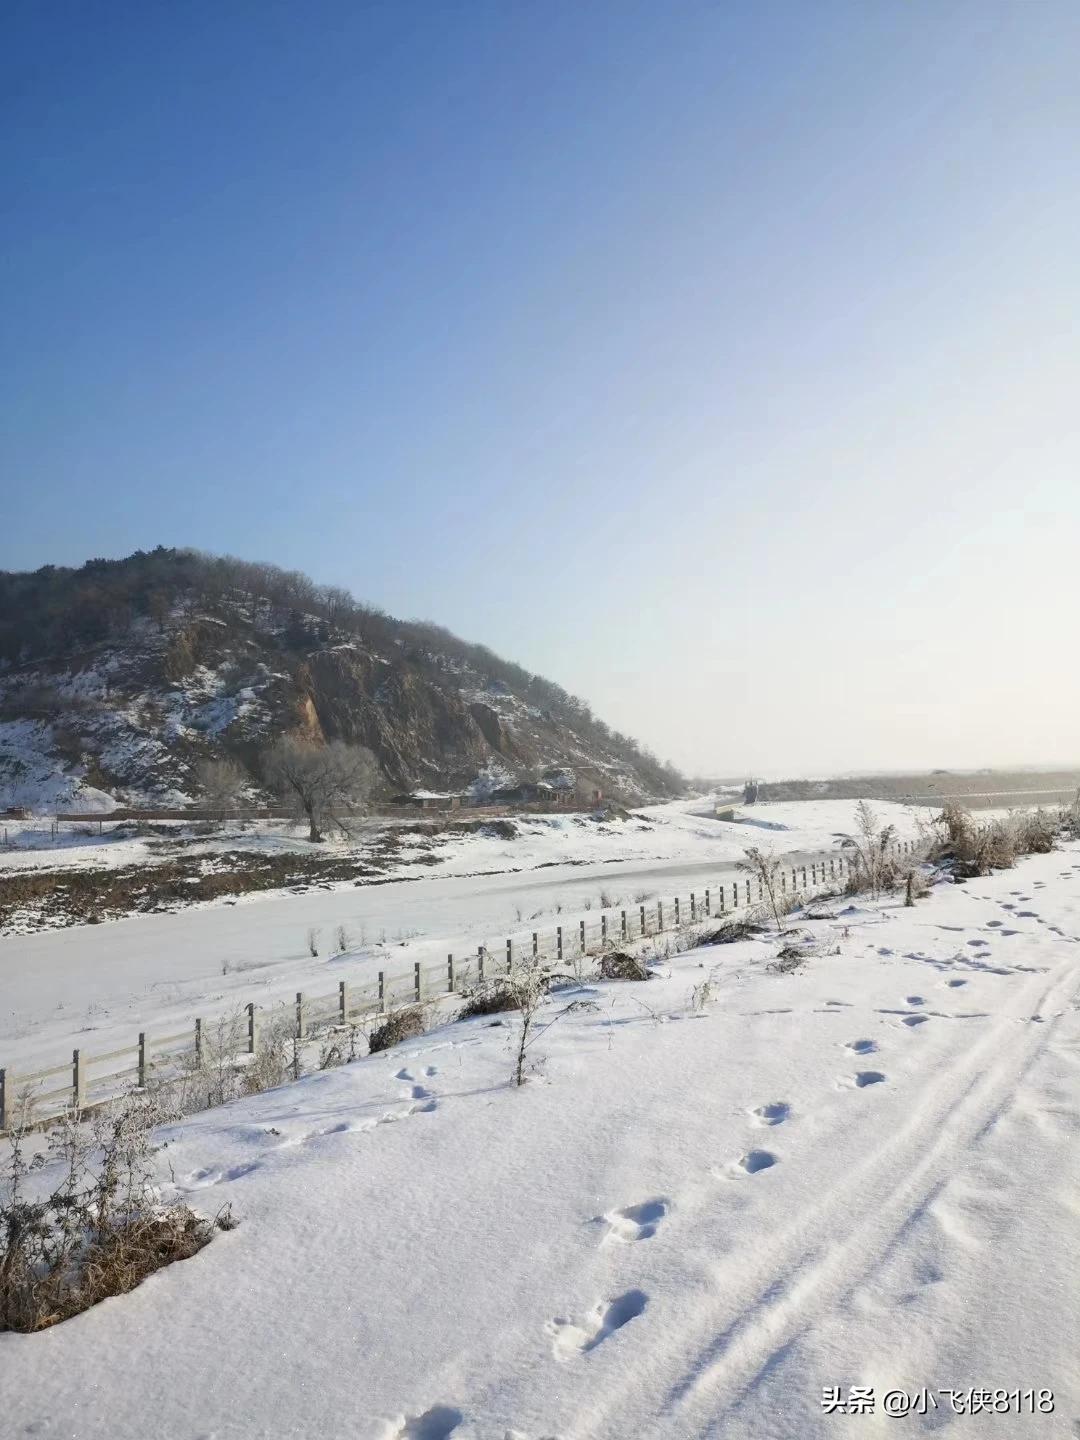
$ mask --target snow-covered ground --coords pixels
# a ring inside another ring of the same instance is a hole
[[[767,804],[746,809],[746,823],[717,822],[704,802],[680,802],[643,811],[644,819],[601,824],[580,816],[537,817],[515,823],[521,832],[513,840],[477,833],[445,836],[438,867],[413,862],[405,849],[389,873],[401,879],[369,886],[347,882],[298,894],[279,891],[95,925],[0,937],[0,1064],[24,1073],[69,1059],[75,1046],[96,1054],[133,1042],[139,1031],[172,1033],[191,1021],[251,1001],[264,1006],[297,992],[332,992],[340,980],[365,984],[381,969],[397,974],[484,946],[498,950],[507,936],[574,920],[589,906],[631,905],[645,896],[687,894],[721,882],[749,844],[804,856],[837,849],[839,835],[853,830],[854,805],[849,801]],[[875,808],[906,837],[915,833],[912,812],[885,804]],[[266,830],[260,843],[303,843]],[[319,957],[308,954],[308,933],[317,929]],[[346,954],[336,953],[339,926],[347,933]],[[114,841],[130,850],[144,841]],[[108,845],[86,847],[96,857]]]
[[[0,1335],[0,1427],[4,1434],[103,1440],[344,1436],[370,1440],[626,1440],[639,1437],[805,1440],[842,1434],[1075,1435],[1080,1419],[1080,849],[1076,844],[990,878],[939,887],[913,910],[862,903],[810,926],[824,951],[793,975],[769,970],[777,945],[755,940],[682,955],[647,985],[596,985],[545,1002],[545,1029],[530,1053],[541,1069],[521,1091],[508,1086],[514,1019],[449,1024],[393,1051],[191,1119],[173,1128],[160,1158],[163,1183],[208,1215],[230,1202],[240,1227],[126,1295],[40,1336]],[[1053,1415],[1003,1414],[954,1415],[973,1390],[1054,1390]],[[873,1411],[855,1419],[824,1411],[824,1388],[873,1387]],[[901,1391],[929,1410],[900,1422],[884,1417],[885,1393]],[[695,1014],[689,992],[711,974],[712,998]]]
[[[737,823],[715,820],[712,800],[695,800],[638,808],[628,820],[601,820],[587,814],[500,815],[491,818],[509,820],[517,833],[511,841],[493,830],[418,836],[416,844],[399,855],[392,872],[406,877],[431,868],[415,860],[434,841],[440,875],[526,869],[555,864],[610,863],[738,859],[747,845],[781,839],[785,849],[819,849],[853,828],[855,802],[845,800],[770,803],[738,808]],[[50,822],[38,818],[0,822],[0,834],[8,834],[8,848],[0,847],[0,874],[15,869],[104,868],[161,863],[177,854],[216,856],[225,851],[313,853],[305,826],[263,821],[201,837],[179,822],[163,822],[154,830],[133,834],[122,823],[108,824],[100,836],[90,826],[62,822],[54,835]],[[404,826],[435,825],[447,818],[414,811],[393,822],[378,816],[365,821],[358,844],[328,843],[317,854],[367,856],[377,839]],[[929,815],[892,802],[874,802],[875,811],[905,834],[913,833],[915,815]]]

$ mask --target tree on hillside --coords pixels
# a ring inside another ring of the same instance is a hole
[[[265,780],[298,814],[308,820],[310,842],[322,842],[325,829],[335,826],[346,834],[348,819],[363,813],[378,778],[377,762],[369,750],[340,741],[318,744],[291,736],[282,736],[262,755],[262,766]]]
[[[235,808],[250,777],[242,765],[233,758],[205,759],[198,762],[195,773],[203,808],[210,811],[224,811]]]

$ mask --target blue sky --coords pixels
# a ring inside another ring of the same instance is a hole
[[[19,569],[181,543],[302,569],[400,615],[432,618],[556,679],[681,765],[722,772],[1076,760],[1080,684],[1070,672],[1079,590],[1078,256],[1080,252],[1080,7],[1068,0],[821,0],[376,3],[35,4],[9,4],[4,21],[3,415],[0,419],[0,566]]]

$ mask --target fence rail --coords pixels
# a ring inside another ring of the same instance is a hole
[[[0,1134],[28,1099],[34,1124],[45,1122],[68,1108],[87,1109],[116,1097],[119,1081],[135,1077],[140,1088],[152,1080],[175,1080],[210,1057],[242,1063],[256,1052],[261,1024],[284,1019],[297,1040],[370,1019],[405,1005],[445,999],[470,986],[511,973],[523,959],[556,966],[602,952],[609,947],[663,934],[765,902],[761,881],[748,875],[732,879],[726,871],[724,882],[681,894],[586,913],[545,929],[513,932],[497,946],[482,945],[465,955],[448,953],[445,960],[427,964],[417,961],[401,972],[378,971],[376,977],[361,983],[341,979],[335,991],[318,994],[295,993],[295,1001],[264,1008],[251,1001],[228,1013],[194,1018],[181,1030],[157,1037],[141,1031],[133,1043],[94,1055],[74,1048],[71,1060],[26,1073],[0,1067]],[[852,863],[843,851],[781,858],[780,899],[786,903],[796,897],[806,897],[845,881]],[[896,841],[891,850],[897,859],[915,854],[913,841]],[[66,1073],[68,1082],[42,1093],[32,1087]],[[116,1060],[129,1062],[116,1069],[101,1071],[100,1067]]]

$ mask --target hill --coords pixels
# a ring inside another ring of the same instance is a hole
[[[354,600],[348,592],[272,566],[162,547],[118,560],[92,560],[78,569],[47,566],[30,573],[0,572],[0,805],[110,810],[116,804],[180,805],[197,798],[196,766],[201,759],[232,757],[252,774],[251,799],[259,798],[259,755],[282,732],[364,744],[376,755],[386,793],[419,787],[469,790],[478,797],[500,786],[541,779],[632,801],[677,794],[683,778],[628,737],[613,731],[563,688],[433,624],[400,621]]]

